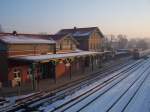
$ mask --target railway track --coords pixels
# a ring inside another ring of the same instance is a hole
[[[86,74],[86,76],[79,79],[75,80],[70,83],[70,82],[58,87],[54,89],[50,90],[51,91],[55,93],[62,91],[71,87],[77,84],[81,83],[85,81],[87,81],[92,78],[100,74],[101,74],[102,77],[102,74],[106,74],[104,75],[108,74],[106,72],[110,71],[111,68],[113,73],[115,70],[116,72],[116,70],[121,68],[122,67],[126,66],[128,64],[133,62],[134,61],[129,58],[126,58],[122,64],[121,62],[120,64],[116,63],[114,65],[114,62],[108,63],[104,65],[102,69],[101,69],[97,72],[91,74],[87,76]],[[124,63],[125,62],[126,62],[128,63]]]
[[[105,105],[104,109],[101,110],[101,112],[124,112],[128,105],[129,107],[130,103],[134,97],[138,92],[141,87],[149,75],[150,71],[150,70],[148,70],[150,66],[150,63],[145,69],[141,71],[139,70],[136,75],[139,75],[135,78],[137,79],[132,80],[132,82],[126,89],[126,86],[124,92],[123,90],[121,94],[118,93],[117,95],[118,97],[109,104],[106,105],[108,106]],[[82,112],[86,111],[83,109],[89,106],[87,106],[78,111],[84,111]],[[104,99],[101,99],[100,97],[99,101],[100,99],[102,100]],[[97,100],[96,98],[95,101]]]
[[[62,111],[60,112],[66,111],[70,112],[69,111],[75,112],[73,111],[77,112],[82,111],[92,103],[94,102],[103,95],[111,89],[113,88],[123,80],[124,80],[129,76],[131,75],[131,72],[126,75],[128,76],[126,76],[122,79],[114,84],[110,84],[112,85],[104,91],[103,92],[99,92],[98,94],[99,89],[100,88],[98,88],[90,94],[87,91],[86,95],[87,93],[89,94],[85,97],[79,100],[77,100],[79,101],[75,103],[74,101],[74,104],[72,100],[70,105],[68,102],[69,105],[68,107],[64,104],[65,105],[61,106],[61,108],[56,108],[51,111],[58,111],[56,112]],[[117,99],[116,100],[109,108],[107,107],[108,109],[105,110],[105,112],[107,112],[111,111],[112,107],[114,107],[115,104],[116,106],[116,102],[118,102],[128,91],[128,90],[132,88],[135,83],[138,84],[137,88],[136,88],[134,93],[133,93],[128,101],[127,103],[126,101],[124,108],[123,107],[121,111],[117,111],[119,112],[123,112],[127,106],[128,106],[130,102],[138,91],[141,86],[147,77],[149,73],[148,71],[146,75],[145,76],[145,72],[150,66],[150,64],[145,68],[146,69],[141,72],[137,71],[139,72],[138,75],[135,80],[133,80],[131,84],[127,89],[126,87],[126,91],[123,92],[121,96]],[[96,92],[98,93],[97,97],[96,97],[90,101],[88,101],[85,105],[81,105],[84,104],[86,102],[85,100],[83,104],[83,100],[90,96],[91,95],[95,93]],[[72,107],[76,104],[80,105],[80,107],[76,108],[78,107]],[[117,110],[113,111],[113,112],[117,112],[115,111]],[[63,107],[66,106],[65,108]],[[102,107],[101,109],[103,110]],[[143,75],[144,73],[144,77]],[[142,80],[141,78],[142,76]],[[81,104],[78,104],[79,103]],[[70,109],[71,108],[73,109]]]
[[[138,92],[139,90],[142,86],[148,77],[150,73],[150,71],[148,70],[147,70],[143,71],[143,73],[137,78],[138,79],[134,81],[127,89],[114,103],[110,106],[106,112],[114,111],[115,112],[116,111],[116,107],[117,109],[118,110],[117,105],[118,107],[118,103],[121,102],[123,102],[125,97],[127,98],[125,99],[129,99],[123,103],[125,104],[120,106],[123,108],[120,108],[119,112],[120,110],[120,112],[124,112],[126,109],[130,104],[132,100]],[[131,95],[130,93],[130,96],[126,97],[127,93],[129,94],[129,91],[133,91]],[[134,88],[134,90],[131,89]],[[147,68],[148,69],[150,66]]]
[[[124,76],[125,79],[130,73],[134,72],[134,70],[138,69],[141,65],[142,67],[142,62],[139,66],[138,63],[136,63],[136,64],[125,70],[113,76],[105,81],[102,82],[94,87],[95,88],[90,89],[84,93],[66,102],[61,105],[58,106],[51,110],[52,112],[57,111],[61,111],[59,112],[65,111],[73,106],[83,100],[91,95],[104,87],[109,84],[111,83],[109,82],[111,82],[122,76]],[[121,75],[124,74],[127,73],[129,74],[127,76]],[[103,94],[109,90],[108,88],[104,93],[101,94]],[[134,69],[133,69],[134,67],[138,67]]]
[[[84,87],[89,85],[94,82],[100,79],[101,78],[103,77],[99,76],[99,79],[97,75],[97,77],[94,77],[94,75],[91,76],[95,78],[90,79],[83,81],[82,79],[82,82],[78,83],[81,85],[77,85],[70,88],[67,88],[67,91],[65,87],[65,90],[61,91],[59,91],[59,93],[53,97],[48,98],[38,102],[36,102],[28,106],[30,108],[37,108],[38,107],[45,102],[47,102],[51,103],[64,98],[69,95],[70,95]],[[119,66],[118,70],[120,67],[124,67],[127,65],[121,65],[123,66]],[[109,72],[110,73],[111,73],[117,70],[112,70],[110,71]],[[102,74],[105,75],[109,73],[107,72],[107,73]]]
[[[69,87],[73,87],[72,86],[80,83],[80,84],[84,85],[84,86],[88,84],[88,85],[92,83],[92,80],[95,81],[96,77],[97,79],[96,74],[101,74],[102,71],[99,72],[95,73],[95,75],[94,73],[95,79],[92,79],[91,82],[89,81],[88,83],[87,79],[88,80],[92,77],[93,74],[92,74],[88,77],[85,78],[80,81],[75,83],[68,84],[66,84],[70,86],[65,87],[67,88],[56,89],[52,91],[54,92],[38,92],[26,98],[19,100],[17,100],[15,105],[13,104],[14,105],[9,105],[10,109],[9,107],[6,111],[12,111],[10,112],[25,108],[29,105],[34,104],[35,102],[37,103],[39,101],[40,102],[39,105],[37,105],[34,107],[41,105],[41,103],[43,103],[50,100],[51,101],[53,102],[61,98],[66,96],[71,93],[71,90],[68,92],[68,90],[65,90],[69,88]],[[64,93],[60,93],[64,95],[62,97],[59,93],[57,96],[61,96],[58,98],[54,97],[56,98],[52,97],[55,96],[56,93],[62,92],[63,90],[64,92]],[[118,68],[116,67],[117,68],[114,70],[109,71],[111,72],[116,71],[116,69],[120,69],[119,68],[126,66],[126,64],[121,66],[120,67],[120,64]],[[80,87],[82,86],[78,87],[77,86],[72,89],[75,89],[76,87],[77,90],[82,88]],[[103,75],[109,74],[108,73],[108,72],[104,74]],[[42,100],[43,98],[44,100],[44,101]],[[6,106],[5,110],[7,108]],[[118,66],[118,65],[114,65],[117,66]],[[69,94],[64,94],[67,93]],[[106,71],[108,71],[107,69]],[[73,91],[72,93],[74,93]],[[51,98],[48,98],[49,97]],[[3,109],[2,110],[3,112]]]

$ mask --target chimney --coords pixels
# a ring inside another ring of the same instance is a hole
[[[11,33],[15,36],[18,34],[16,33],[18,32],[14,31]]]
[[[77,27],[74,27],[74,30],[77,30]]]

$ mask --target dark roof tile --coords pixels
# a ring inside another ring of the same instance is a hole
[[[82,28],[78,28],[74,27],[73,29],[64,29],[60,30],[57,34],[70,34],[74,37],[86,37],[90,36],[92,32],[98,29],[100,33],[101,36],[104,37],[102,33],[101,32],[98,27],[92,27]]]

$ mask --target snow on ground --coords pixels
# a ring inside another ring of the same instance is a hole
[[[140,74],[141,76],[142,71],[144,70],[146,66],[144,68],[142,65],[142,67],[133,73],[128,77],[125,79],[120,83],[115,86],[107,92],[100,97],[98,98],[93,102],[86,108],[85,108],[82,110],[80,111],[87,112],[104,112],[114,103],[115,99],[117,99],[126,89],[126,88],[130,86],[130,84],[132,84],[134,80],[132,79],[136,79]],[[91,96],[84,100],[79,103],[71,108],[66,111],[68,112],[75,112],[81,108],[83,106],[89,102],[93,99],[97,97],[102,92],[107,88],[105,87],[106,88],[99,90],[101,91],[97,91],[94,95],[93,93]]]
[[[150,74],[140,89],[139,92],[138,92],[130,103],[125,110],[125,112],[150,112],[150,95],[149,97],[150,91]]]
[[[71,99],[72,99],[86,92],[87,91],[88,91],[92,88],[105,81],[110,78],[123,71],[128,68],[129,68],[136,63],[140,61],[140,60],[136,62],[125,67],[121,69],[116,72],[115,72],[111,75],[109,75],[109,76],[102,79],[96,82],[91,84],[92,85],[87,86],[82,89],[81,89],[73,94],[64,98],[65,99],[59,100],[55,102],[49,106],[49,104],[45,105],[40,107],[39,110],[47,109],[45,110],[51,109],[49,110],[53,109],[58,106],[63,104]]]
[[[93,94],[89,96],[81,101],[77,103],[75,103],[85,97],[81,97],[76,101],[70,103],[56,112],[60,112],[71,105],[73,105],[72,107],[64,111],[67,112],[75,112],[81,109],[80,111],[83,112],[107,112],[105,111],[114,112],[121,112],[124,108],[126,105],[125,112],[149,112],[150,110],[150,99],[149,95],[150,91],[150,68],[149,70],[150,64],[150,59],[147,60],[143,61],[143,62],[140,67],[140,65],[130,70],[122,76],[120,77],[116,80],[112,82],[108,85],[101,89],[97,91]],[[72,99],[82,94],[101,83],[106,80],[107,77],[105,77],[105,78],[94,83],[80,90],[69,96],[50,105],[51,104],[45,104],[45,106],[40,107],[39,110],[44,110],[45,112],[53,110],[55,107],[59,106]],[[128,66],[110,75],[109,78],[126,69],[131,65]],[[90,104],[86,107],[82,109],[81,108],[88,103]],[[131,74],[126,78],[124,79],[122,78],[126,77],[127,74]],[[123,79],[119,84],[116,83],[120,80]],[[90,103],[89,102],[93,100],[93,99],[97,99]],[[105,91],[109,88],[112,88],[108,91]],[[89,94],[93,91],[89,91],[88,95]],[[131,101],[128,105],[128,103],[131,99]],[[136,94],[134,93],[137,91],[138,91]],[[133,99],[130,98],[134,97],[133,98]],[[102,93],[105,92],[104,94]],[[139,88],[140,86],[140,90]]]
[[[3,104],[5,105],[1,105],[0,108],[0,109],[5,108],[11,105],[14,105],[16,101],[16,100],[28,97],[34,95],[36,93],[30,93],[30,94],[18,96],[6,97],[6,99],[5,97],[6,101],[9,101]]]
[[[64,107],[57,111],[58,112],[62,112],[62,110],[70,106],[72,106],[64,111],[67,112],[75,112],[81,109],[80,111],[83,112],[122,112],[123,109],[126,109],[123,111],[128,112],[149,112],[150,110],[150,96],[149,98],[150,90],[150,59],[146,59],[148,60],[143,60],[143,62],[137,66],[130,70],[129,70],[116,80],[111,82],[108,85],[101,89],[96,91],[96,92],[84,99],[83,100],[84,96],[80,97],[78,100],[74,101],[73,101]],[[39,108],[39,110],[41,110],[45,112],[49,112],[56,108],[57,107],[86,92],[89,91],[88,94],[92,93],[95,89],[91,90],[94,86],[95,87],[110,78],[123,71],[140,61],[140,60],[134,63],[127,66],[123,68],[100,80],[83,88],[76,92],[52,104],[46,103]],[[12,103],[16,101],[14,100],[24,97],[30,96],[31,95],[25,95],[25,96],[6,98]],[[81,107],[89,103],[88,107],[83,108]],[[120,80],[122,80],[121,82],[117,84]],[[110,88],[109,92],[106,90]],[[94,99],[96,99],[92,102],[90,102]],[[77,103],[77,101],[80,101],[80,102]],[[134,93],[138,91],[136,94]],[[134,97],[133,98],[133,99],[130,98]],[[131,101],[131,102],[128,101],[132,100]],[[129,76],[127,75],[130,74]]]
[[[126,106],[130,100],[134,95],[135,93],[141,85],[143,82],[146,77],[147,79],[148,74],[150,71],[148,68],[146,72],[145,71],[143,75],[139,75],[141,76],[138,81],[136,81],[134,85],[126,92],[122,98],[118,101],[117,102],[113,107],[113,108],[110,109],[110,112],[118,112],[116,111],[120,112],[125,108],[123,107],[127,107]]]
[[[131,102],[125,110],[127,112],[149,112],[150,110],[150,99],[149,95],[150,91],[150,76],[148,76],[147,80],[144,83]],[[119,96],[120,92],[130,83],[130,79],[128,79],[129,82],[123,84],[120,88],[116,87],[117,88],[113,90],[108,92],[108,93],[104,95],[105,97],[105,98],[103,97],[99,99],[97,99],[97,101],[92,103],[92,104],[83,110],[80,111],[84,112],[82,111],[91,112],[105,112],[109,106],[109,104],[113,101],[114,103],[114,98]],[[147,76],[145,75],[149,75],[150,72],[150,69],[147,69],[147,70],[141,78],[135,84],[131,89],[130,87],[130,91],[129,91],[123,96],[121,100],[119,100],[116,104],[110,111],[111,112],[120,112],[127,102],[131,97],[137,89],[139,85],[140,85],[142,80]],[[140,71],[141,72],[143,68],[142,67],[138,70],[138,73],[134,73],[134,76],[141,75]],[[145,67],[149,65],[150,61],[148,59],[148,63],[145,65],[143,66]],[[113,94],[114,93],[116,94]]]
[[[121,72],[122,71],[123,71],[133,65],[134,63],[126,67],[124,67],[124,68],[120,70],[105,78],[99,81],[94,83],[95,84],[91,84],[91,85],[86,87],[83,89],[82,89],[74,94],[63,99],[56,102],[51,105],[48,105],[48,104],[44,106],[40,107],[39,111],[40,110],[44,110],[43,109],[46,111],[47,110],[51,110],[60,105],[70,100],[71,99],[72,99],[84,93],[94,87],[101,83],[107,79],[114,76],[115,75]],[[78,106],[80,106],[86,104],[82,102],[81,103],[77,105],[77,107],[74,108],[68,111],[76,111],[76,109],[80,108]],[[75,102],[71,102],[70,105],[74,103]],[[99,93],[100,92],[97,92],[97,96]],[[104,91],[106,89],[105,87]],[[85,101],[86,102],[87,104],[87,101]],[[139,62],[138,60],[137,62]],[[132,71],[134,71],[133,69]]]

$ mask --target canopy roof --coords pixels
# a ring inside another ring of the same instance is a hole
[[[10,59],[19,60],[27,61],[38,62],[48,60],[55,59],[59,59],[73,57],[83,56],[90,55],[103,54],[102,52],[96,52],[86,51],[82,51],[80,52],[71,53],[59,54],[52,54],[42,55],[30,56],[26,56],[14,57],[10,57]]]

